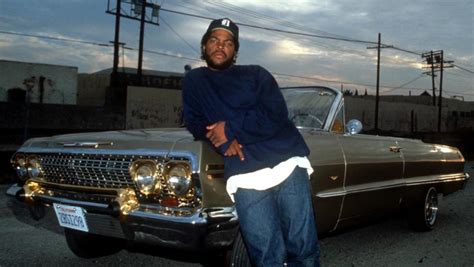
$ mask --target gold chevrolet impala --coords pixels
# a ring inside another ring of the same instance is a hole
[[[119,250],[121,241],[148,242],[178,249],[211,251],[215,249],[227,249],[234,266],[244,266],[248,264],[245,250],[238,231],[238,218],[232,202],[226,192],[222,158],[208,143],[197,141],[183,128],[169,129],[150,129],[74,134],[29,139],[13,156],[11,162],[17,173],[18,183],[11,186],[7,192],[18,205],[27,205],[33,217],[38,221],[63,227],[68,246],[79,257],[94,257]],[[333,88],[317,87],[281,88],[287,103],[290,118],[301,132],[311,150],[309,158],[315,171],[311,177],[313,200],[319,234],[328,233],[382,216],[393,214],[403,210],[414,230],[427,231],[434,227],[438,217],[438,195],[447,195],[462,189],[468,180],[468,174],[464,173],[464,158],[458,149],[450,146],[425,143],[419,140],[359,134],[363,125],[357,120],[346,121],[343,95]]]

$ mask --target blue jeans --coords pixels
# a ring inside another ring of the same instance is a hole
[[[235,195],[236,208],[239,218],[241,231],[251,261],[254,266],[281,267],[286,262],[288,266],[319,266],[319,249],[316,228],[313,211],[309,178],[306,169],[296,167],[289,177],[282,183],[277,186],[263,191],[239,188]]]

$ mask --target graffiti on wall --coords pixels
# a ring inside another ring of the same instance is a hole
[[[128,87],[127,97],[126,126],[127,129],[147,128],[172,127],[176,127],[182,125],[182,109],[181,90],[167,89],[144,87]]]

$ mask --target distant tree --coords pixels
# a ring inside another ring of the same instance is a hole
[[[365,88],[365,92],[364,95],[367,96],[368,95],[367,88]]]
[[[354,93],[350,90],[348,89],[344,89],[346,90],[343,90],[343,95],[346,96],[352,96],[353,94]]]
[[[357,88],[355,91],[355,94],[353,95],[358,96],[359,95],[358,92]]]

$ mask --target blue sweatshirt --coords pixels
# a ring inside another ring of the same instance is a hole
[[[205,67],[193,69],[186,74],[183,80],[183,89],[184,119],[187,128],[197,140],[209,141],[206,137],[206,126],[221,121],[225,121],[225,132],[228,142],[217,149],[223,155],[234,138],[241,144],[245,159],[242,162],[238,156],[224,157],[225,170],[223,175],[227,178],[234,175],[251,172],[268,167],[272,168],[281,162],[295,156],[307,156],[310,152],[301,135],[294,125],[288,118],[288,112],[285,101],[276,81],[270,73],[262,67],[254,65],[246,66],[234,65],[225,70],[215,71]]]

